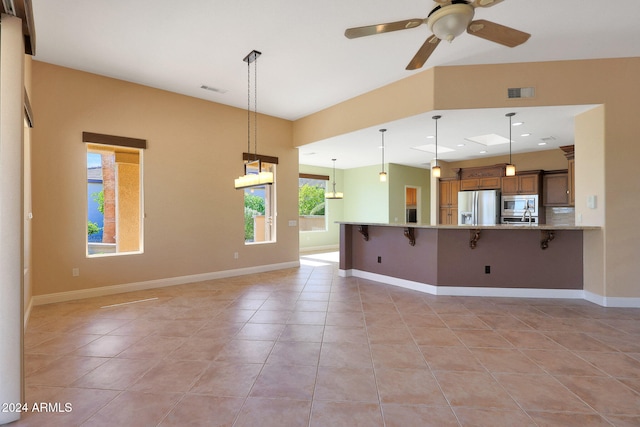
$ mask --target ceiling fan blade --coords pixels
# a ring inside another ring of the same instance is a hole
[[[415,70],[421,68],[438,45],[440,41],[440,39],[434,35],[432,35],[427,39],[417,52],[406,68],[406,70]]]
[[[490,7],[503,1],[504,0],[476,0],[472,3],[474,7]]]
[[[345,36],[350,39],[366,36],[413,28],[414,28],[424,23],[424,19],[410,19],[408,20],[398,21],[394,22],[353,28],[350,28],[345,31]]]
[[[471,22],[467,28],[467,32],[472,35],[510,47],[515,47],[529,40],[530,34],[486,20],[477,20]]]

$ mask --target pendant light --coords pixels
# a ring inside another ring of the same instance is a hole
[[[273,172],[262,171],[262,163],[257,153],[257,59],[262,53],[254,49],[242,60],[247,63],[248,76],[247,81],[247,101],[247,154],[249,154],[249,159],[244,164],[244,175],[236,179],[234,183],[236,189],[242,189],[273,184]],[[251,118],[252,114],[251,109],[251,63],[254,63],[254,109],[253,114],[254,120],[254,155],[252,160],[250,155],[251,151]]]
[[[382,143],[381,147],[382,151],[382,164],[381,162],[382,169],[380,173],[379,174],[379,178],[380,182],[386,182],[387,180],[387,174],[384,169],[384,152],[385,148],[384,143],[384,133],[388,130],[386,129],[380,129],[382,139]]]
[[[437,162],[438,158],[438,133],[437,129],[438,129],[437,122],[441,117],[440,115],[436,115],[431,118],[435,120],[435,160],[434,165],[432,168],[432,176],[438,179],[441,175],[441,169]]]
[[[336,159],[332,159],[333,163],[333,176],[332,191],[330,192],[325,192],[325,199],[343,199],[343,193],[341,192],[336,192],[335,170],[335,165]]]
[[[511,113],[507,113],[505,116],[509,118],[509,164],[506,165],[505,175],[508,176],[515,176],[516,172],[516,168],[514,164],[512,162],[512,140],[511,135],[512,125],[511,120],[512,122],[512,118],[516,113],[512,112]]]

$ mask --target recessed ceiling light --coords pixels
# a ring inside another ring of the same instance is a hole
[[[511,125],[515,127],[516,126],[520,126],[524,124],[524,122],[515,122]]]
[[[538,145],[541,146],[548,144],[545,142],[539,142]]]
[[[486,150],[482,150],[481,152],[480,150],[480,154],[485,154],[488,152]]]
[[[467,144],[461,143],[456,145],[459,147],[463,147]]]
[[[433,139],[435,137],[432,135],[430,135],[425,138],[429,139]]]
[[[520,135],[522,136],[520,137],[527,137],[532,135],[529,133],[524,133]]]

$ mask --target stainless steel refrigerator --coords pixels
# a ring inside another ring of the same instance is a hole
[[[496,190],[483,190],[479,191],[462,191],[458,192],[458,225],[492,225],[499,224],[500,220],[500,212],[499,208],[500,200],[500,191]]]

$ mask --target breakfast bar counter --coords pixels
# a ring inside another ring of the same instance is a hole
[[[546,225],[438,226],[415,224],[388,224],[340,222],[340,275],[360,277],[441,295],[483,295],[581,298],[583,286],[583,232],[598,232],[599,227],[561,226]]]

